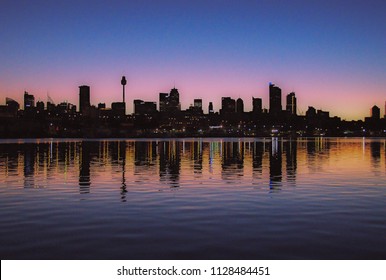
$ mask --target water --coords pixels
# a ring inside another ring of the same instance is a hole
[[[362,139],[324,138],[288,140],[274,138],[258,139],[153,139],[131,140],[1,140],[0,147],[0,259],[386,259],[386,152],[384,139]]]

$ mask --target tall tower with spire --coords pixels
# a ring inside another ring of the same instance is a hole
[[[124,112],[126,108],[125,99],[125,87],[127,83],[127,81],[124,75],[123,77],[122,75],[121,84],[123,88],[123,99],[122,103],[123,102],[124,110]]]

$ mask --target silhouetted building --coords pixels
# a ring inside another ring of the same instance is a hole
[[[317,111],[317,117],[321,120],[325,120],[329,118],[330,116],[328,111],[318,110]]]
[[[6,105],[9,109],[11,111],[17,113],[17,112],[20,108],[20,106],[18,102],[10,98],[6,97]]]
[[[286,111],[291,115],[297,115],[297,106],[296,97],[294,92],[292,92],[288,94],[286,98],[287,103],[286,104]]]
[[[198,109],[202,110],[202,99],[194,99],[194,107]]]
[[[307,111],[306,112],[306,118],[310,119],[311,118],[315,118],[316,116],[316,109],[314,107],[310,106],[309,106]]]
[[[375,105],[375,106],[372,107],[371,112],[371,118],[376,119],[380,119],[380,109],[379,107]]]
[[[386,101],[385,104],[385,112],[384,117],[386,120]]]
[[[37,107],[38,112],[43,112],[44,110],[44,102],[40,101],[39,100],[36,104],[36,109]]]
[[[134,113],[137,114],[154,114],[157,112],[156,107],[156,103],[154,102],[145,102],[142,100],[134,100]]]
[[[57,105],[57,112],[63,115],[74,114],[76,113],[76,106],[70,103],[66,102],[61,102],[61,103]]]
[[[32,95],[28,94],[28,92],[24,92],[24,110],[27,110],[35,107],[35,97]]]
[[[53,112],[55,109],[55,104],[49,101],[47,103],[47,111],[49,112]]]
[[[214,114],[213,103],[211,102],[209,102],[208,111],[209,114]]]
[[[233,99],[229,97],[223,97],[222,100],[222,107],[220,111],[220,114],[234,113],[236,110],[236,101]]]
[[[97,107],[99,110],[104,109],[106,109],[106,104],[104,103],[98,103],[98,107]]]
[[[269,86],[269,95],[270,99],[269,108],[269,113],[273,116],[278,116],[280,115],[282,111],[281,96],[281,89],[273,84],[270,83]]]
[[[159,111],[161,112],[165,112],[167,111],[168,99],[168,94],[166,93],[160,93],[159,96]]]
[[[172,111],[180,111],[181,109],[181,105],[179,99],[179,94],[178,89],[174,88],[172,89],[171,90],[169,96],[169,109]]]
[[[186,111],[187,113],[195,115],[201,115],[203,114],[202,103],[202,99],[194,99],[194,103],[192,107],[192,104]]]
[[[159,96],[160,112],[166,112],[171,113],[181,111],[181,105],[179,99],[179,94],[178,89],[174,88],[172,88],[169,94],[165,93],[160,93]]]
[[[240,98],[238,98],[236,102],[236,112],[239,113],[243,113],[244,111],[244,104],[242,99]]]
[[[83,86],[79,86],[79,107],[80,113],[84,115],[87,114],[91,106],[90,101],[90,87],[85,85],[81,85]]]
[[[123,102],[113,102],[111,106],[112,112],[114,116],[118,116],[122,117],[125,116],[125,103]]]
[[[253,106],[252,110],[254,114],[261,114],[262,112],[262,99],[260,98],[256,98],[252,97],[252,106]]]
[[[20,108],[20,107],[19,103],[12,99],[7,97],[6,100],[6,105],[0,105],[0,117],[4,117],[11,118],[16,117],[17,113]]]

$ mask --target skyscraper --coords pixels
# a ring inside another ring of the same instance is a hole
[[[202,99],[194,99],[194,103],[193,108],[190,109],[192,109],[194,113],[199,114],[203,114],[202,101]]]
[[[258,114],[262,113],[262,99],[260,98],[256,98],[252,97],[252,104],[253,108],[252,110],[254,114]]]
[[[91,106],[90,101],[90,87],[85,85],[81,85],[83,86],[79,86],[79,109],[80,113],[84,114],[87,113],[87,112]]]
[[[202,99],[194,99],[194,107],[197,109],[202,110]]]
[[[309,106],[307,111],[306,112],[306,118],[308,119],[312,119],[316,117],[317,113],[316,114],[316,109],[314,107],[310,106]]]
[[[156,103],[154,102],[144,102],[146,101],[136,99],[136,100],[133,101],[134,105],[134,114],[138,114],[142,115],[147,114],[154,114],[157,112],[156,109]]]
[[[234,113],[236,110],[236,101],[233,99],[229,97],[222,97],[222,107],[220,111],[220,114]]]
[[[166,93],[159,93],[159,111],[161,112],[165,112],[167,111],[168,99],[168,94]]]
[[[16,116],[18,111],[20,108],[20,107],[19,103],[14,100],[10,98],[6,97],[6,106],[8,110],[7,111],[11,113],[14,116]]]
[[[31,95],[27,93],[29,92],[24,92],[24,110],[27,110],[35,107],[35,100],[34,95]]]
[[[178,89],[174,88],[172,88],[169,94],[165,93],[160,93],[159,96],[160,112],[168,112],[168,113],[172,112],[176,112],[181,110],[181,105],[179,101],[179,94]]]
[[[236,112],[239,113],[243,113],[244,111],[244,104],[242,99],[240,98],[238,98],[236,102]]]
[[[288,114],[293,115],[297,115],[297,106],[296,97],[294,92],[292,92],[288,94],[286,98],[287,103],[286,104],[286,110]]]
[[[271,83],[269,85],[269,96],[270,100],[269,105],[269,112],[271,115],[276,117],[281,115],[282,110],[281,95],[281,89],[275,85]]]
[[[11,108],[16,111],[20,109],[20,107],[19,103],[11,98],[6,97],[6,105],[10,108]]]
[[[44,110],[44,102],[40,101],[39,100],[36,104],[36,107],[39,112],[43,112]]]
[[[214,114],[213,103],[211,102],[209,102],[208,111],[209,114]]]
[[[374,105],[371,109],[371,118],[376,119],[380,119],[380,108],[378,106]]]
[[[169,109],[172,111],[180,111],[181,109],[181,105],[179,99],[179,94],[178,89],[174,88],[172,89],[171,90],[169,96]]]

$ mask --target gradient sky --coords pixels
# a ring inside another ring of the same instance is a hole
[[[283,106],[286,94],[295,90],[298,100],[298,113],[305,113],[308,106],[330,111],[332,116],[337,115],[348,120],[365,118],[374,104],[379,106],[383,116],[386,98],[386,0],[311,1],[307,0],[203,1],[162,1],[135,0],[125,1],[34,1],[2,0],[0,6],[0,104],[4,104],[6,95],[21,103],[24,90],[34,94],[36,99],[47,102],[47,92],[57,104],[65,100],[78,106],[78,86],[84,84],[91,86],[91,104],[105,102],[109,108],[112,101],[121,101],[120,79],[123,74],[128,78],[127,95],[128,111],[132,112],[132,99],[158,101],[158,92],[169,92],[174,85],[178,88],[183,110],[192,104],[194,98],[202,98],[205,112],[209,101],[213,101],[216,112],[220,107],[222,96],[243,97],[246,110],[251,110],[252,96],[263,98],[263,106],[268,108],[268,83],[273,82],[283,89]]]

